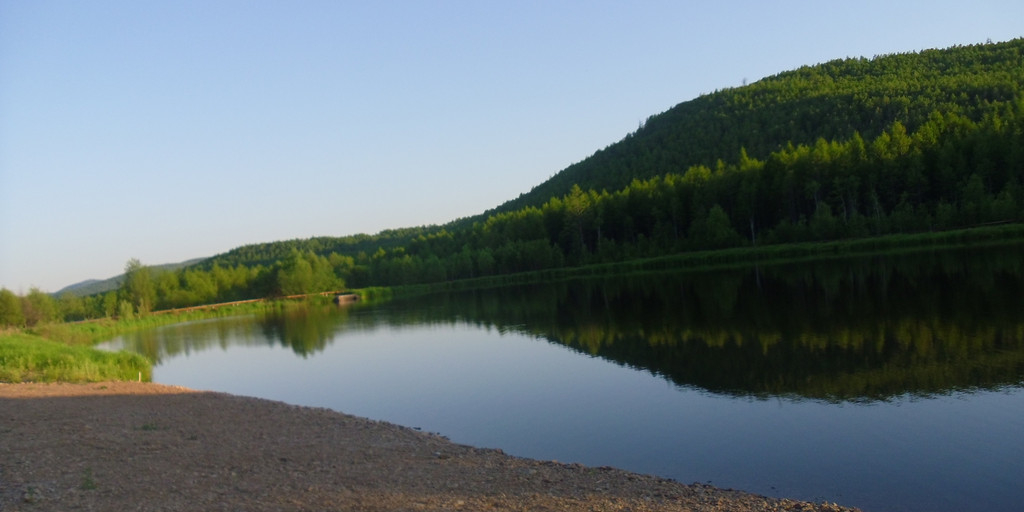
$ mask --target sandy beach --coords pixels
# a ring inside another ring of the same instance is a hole
[[[198,511],[454,510],[721,511],[849,511],[854,509],[826,503],[816,504],[761,496],[699,484],[690,485],[607,467],[594,467],[513,457],[496,450],[455,444],[440,436],[392,424],[360,418],[325,409],[294,406],[272,401],[147,383],[111,382],[83,384],[0,384],[0,511]]]

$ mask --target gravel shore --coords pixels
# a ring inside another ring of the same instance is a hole
[[[848,507],[771,498],[699,484],[690,485],[607,467],[598,468],[513,457],[499,451],[455,444],[439,436],[324,409],[294,406],[272,401],[146,383],[110,382],[86,384],[0,384],[0,511],[205,511],[437,510],[736,511],[853,511]]]

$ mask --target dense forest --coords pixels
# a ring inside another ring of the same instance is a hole
[[[130,260],[120,289],[83,298],[67,293],[55,300],[35,289],[23,298],[5,290],[0,295],[0,324],[22,325],[57,319],[143,314],[152,310],[220,301],[356,287],[416,284],[659,256],[708,249],[858,238],[888,234],[925,232],[1022,221],[1024,210],[1024,38],[1007,42],[859,59],[839,60],[776,75],[746,86],[705,95],[652,117],[638,131],[568,168],[519,198],[477,217],[457,220],[447,225],[389,230],[376,235],[316,238],[245,246],[177,271],[157,271]]]

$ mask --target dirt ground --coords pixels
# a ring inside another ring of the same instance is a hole
[[[294,511],[347,510],[382,511],[460,510],[701,511],[837,511],[856,510],[832,504],[815,504],[765,497],[698,484],[689,485],[606,467],[597,468],[511,457],[500,451],[453,444],[442,437],[391,424],[359,418],[324,409],[293,406],[277,402],[146,383],[111,382],[95,384],[0,384],[0,511]]]

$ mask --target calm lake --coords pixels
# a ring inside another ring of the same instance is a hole
[[[857,506],[867,511],[1020,511],[1024,494],[1024,247],[1015,246],[767,266],[711,272],[649,274],[451,293],[347,307],[292,307],[264,315],[227,318],[174,325],[120,337],[106,346],[139,351],[157,361],[152,377],[157,382],[323,407],[439,433],[459,443],[502,449],[512,455],[625,469],[764,494]]]

